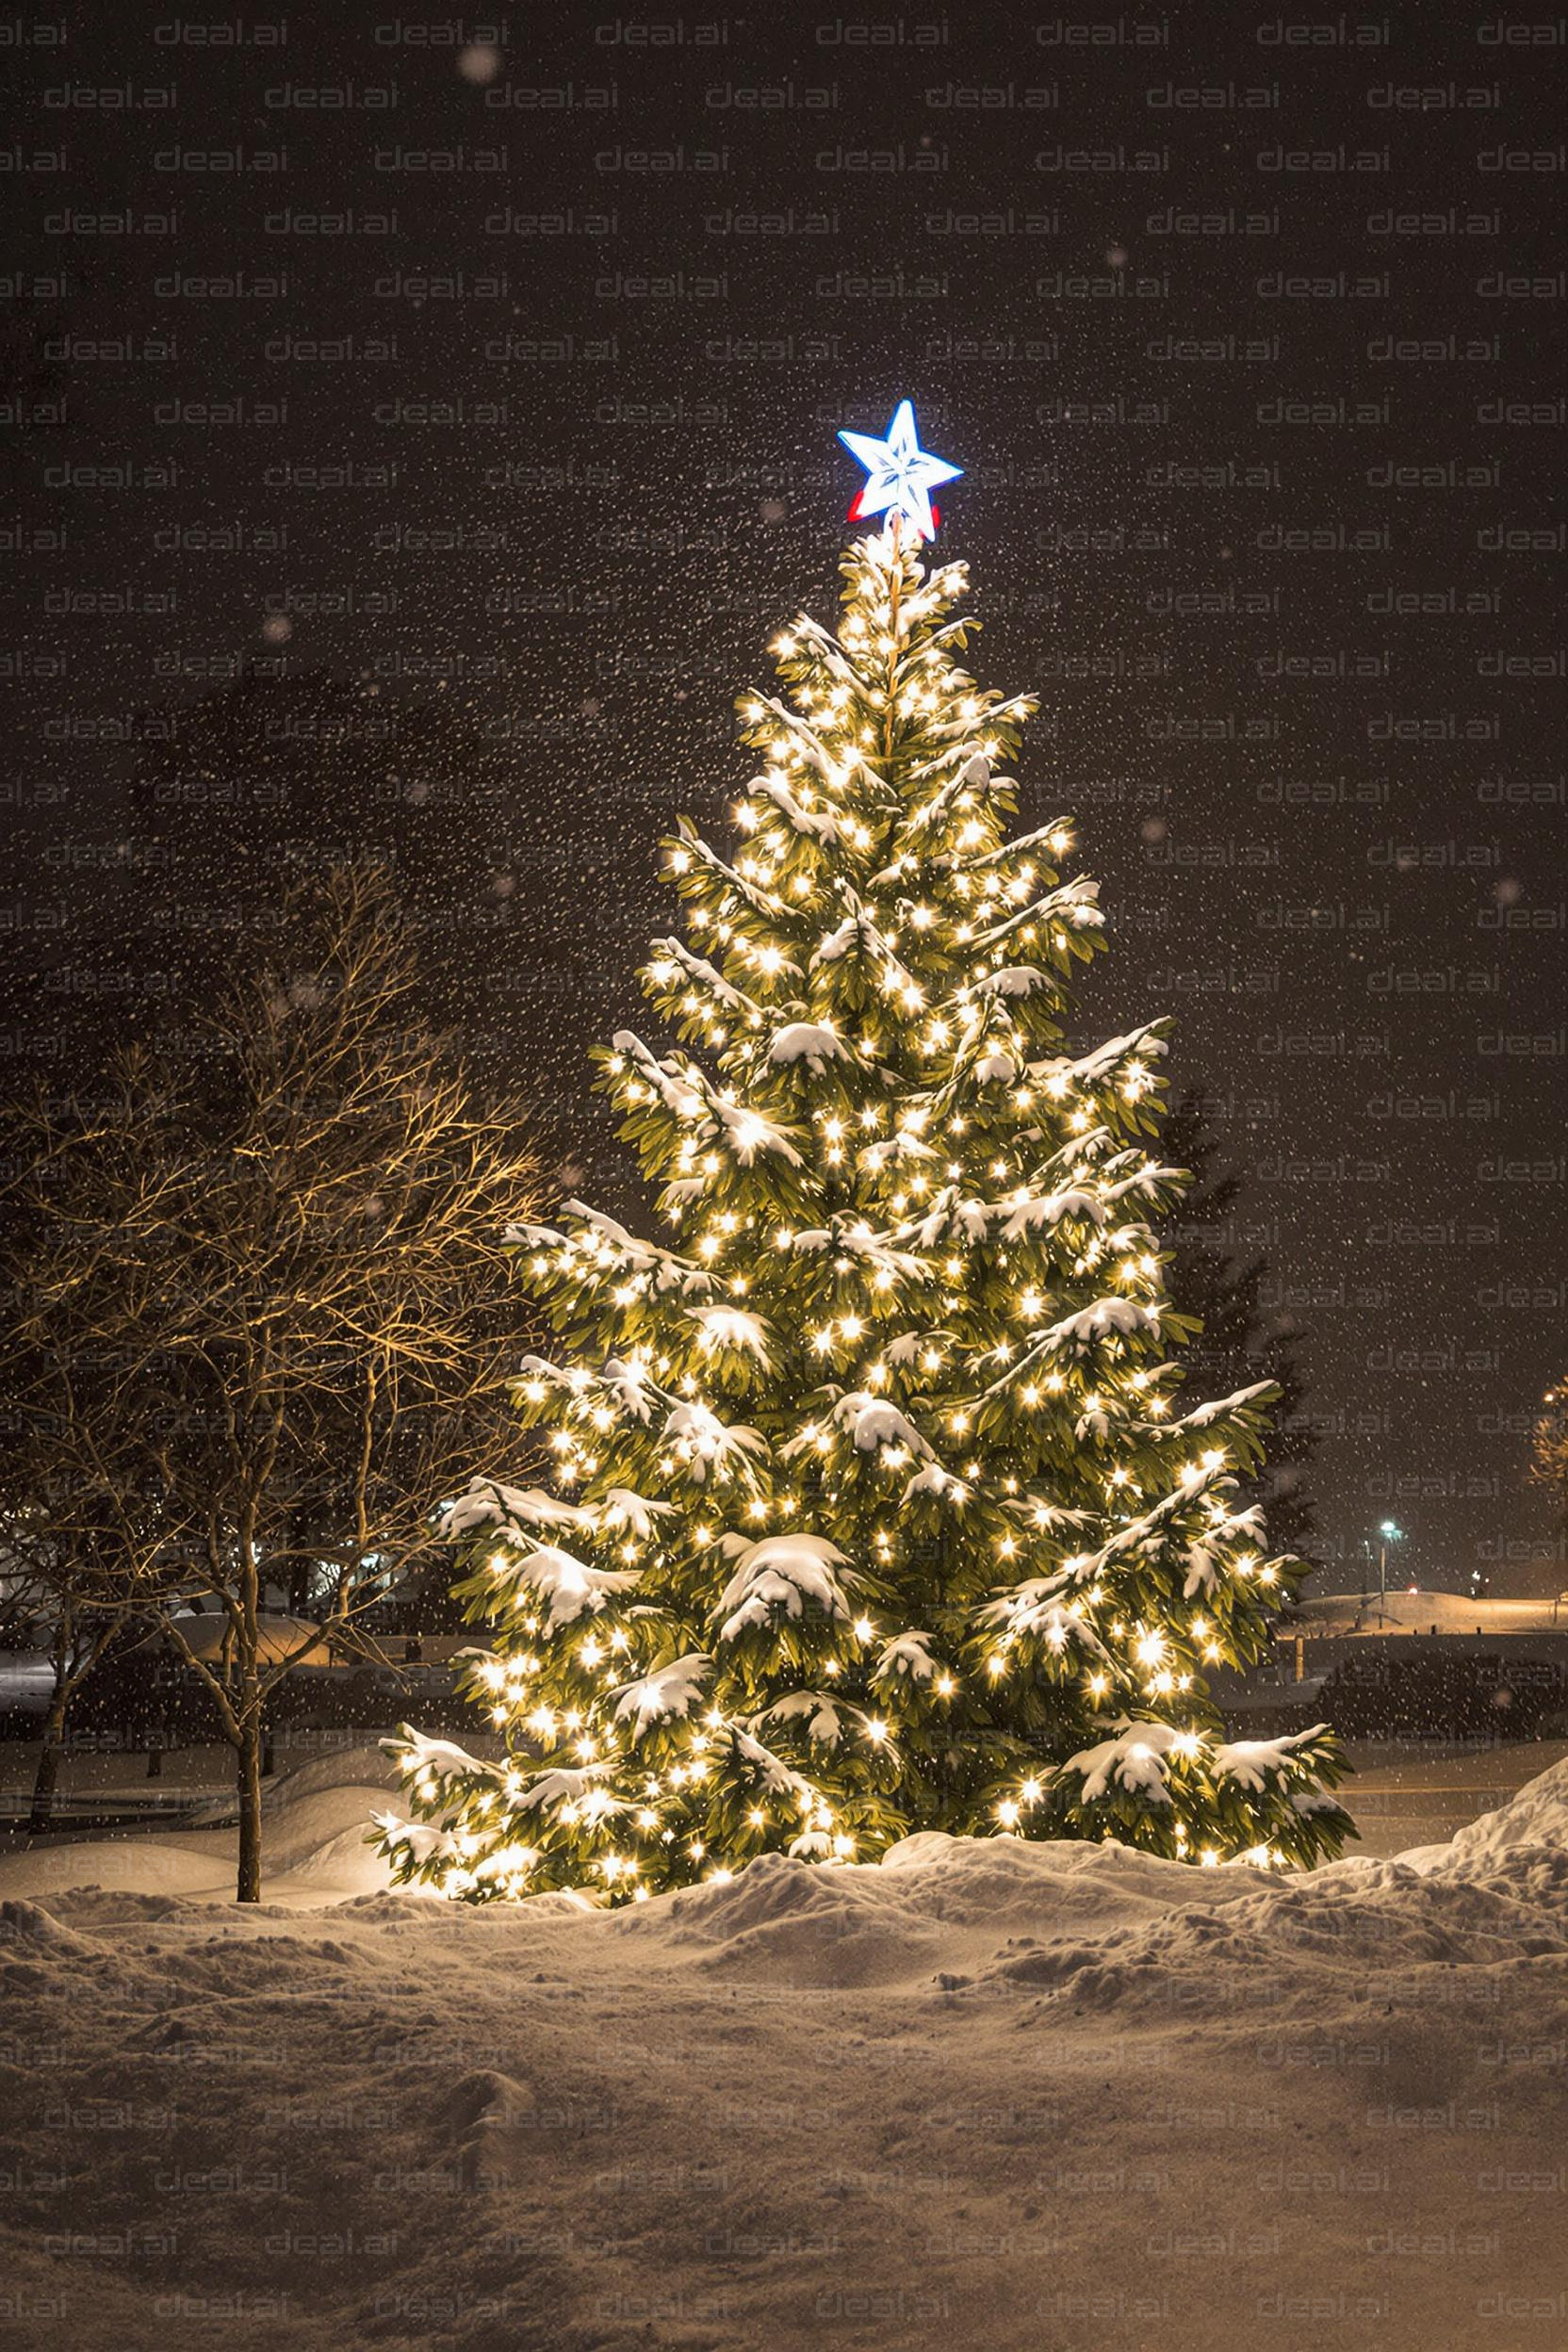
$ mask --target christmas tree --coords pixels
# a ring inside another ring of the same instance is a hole
[[[393,1742],[416,1818],[381,1823],[393,1873],[475,1902],[574,1887],[617,1902],[734,1872],[759,1854],[866,1862],[914,1832],[1109,1839],[1186,1861],[1307,1863],[1338,1850],[1349,1819],[1329,1792],[1344,1766],[1325,1726],[1269,1741],[1227,1742],[1204,1690],[1205,1669],[1257,1659],[1303,1565],[1273,1557],[1241,1484],[1260,1461],[1271,1382],[1185,1410],[1178,1348],[1194,1331],[1166,1301],[1157,1226],[1185,1181],[1155,1154],[1168,1023],[1159,1021],[1079,1054],[1067,1043],[1071,982],[1104,942],[1095,883],[1061,873],[1071,843],[1065,819],[1008,838],[1019,788],[1007,772],[1034,700],[980,689],[963,668],[965,566],[925,562],[926,482],[846,551],[839,633],[801,617],[774,646],[782,692],[743,699],[743,739],[760,757],[734,811],[739,845],[726,858],[683,820],[664,848],[686,934],[656,939],[642,986],[684,1051],[621,1031],[596,1058],[654,1197],[663,1238],[647,1241],[580,1200],[512,1237],[561,1345],[524,1363],[516,1392],[523,1425],[547,1435],[548,1483],[476,1482],[447,1516],[470,1556],[461,1595],[494,1644],[466,1656],[467,1686],[505,1740],[494,1762],[403,1726]]]

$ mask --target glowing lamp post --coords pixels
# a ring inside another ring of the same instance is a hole
[[[1379,1561],[1380,1569],[1380,1625],[1386,1622],[1386,1574],[1389,1543],[1402,1540],[1403,1531],[1391,1519],[1380,1523]]]

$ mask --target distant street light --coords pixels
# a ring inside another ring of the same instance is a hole
[[[1380,1539],[1379,1559],[1380,1570],[1380,1626],[1386,1622],[1386,1578],[1388,1547],[1390,1543],[1401,1540],[1404,1531],[1389,1519],[1380,1524]]]

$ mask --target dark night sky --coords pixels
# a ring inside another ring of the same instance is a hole
[[[8,151],[20,238],[7,279],[6,400],[22,431],[5,519],[14,735],[5,766],[21,859],[5,902],[18,975],[7,1046],[24,1059],[66,997],[120,1018],[102,887],[125,838],[138,736],[240,674],[363,679],[367,711],[439,693],[514,759],[510,808],[474,822],[475,903],[509,875],[514,989],[502,1007],[520,1075],[550,1088],[559,1148],[604,1165],[585,1112],[583,1044],[629,1012],[642,944],[673,912],[654,878],[656,839],[678,808],[713,824],[746,770],[731,708],[793,610],[829,611],[856,469],[833,437],[915,399],[925,444],[962,465],[939,544],[971,563],[986,682],[1044,695],[1023,766],[1026,823],[1071,808],[1114,929],[1080,1004],[1084,1043],[1162,1010],[1180,1017],[1173,1067],[1250,1175],[1236,1242],[1267,1245],[1282,1306],[1306,1324],[1324,1553],[1346,1560],[1392,1511],[1422,1580],[1538,1589],[1567,1584],[1561,1540],[1522,1483],[1531,1407],[1560,1365],[1565,1275],[1562,506],[1551,498],[1561,425],[1560,19],[1427,8],[1385,16],[1004,11],[982,36],[954,14],[613,15],[582,6],[542,43],[535,21],[388,13],[356,3],[329,12],[7,16],[0,33],[27,90]]]

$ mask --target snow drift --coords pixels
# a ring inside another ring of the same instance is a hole
[[[1248,1868],[1200,1871],[1116,1848],[917,1837],[873,1867],[824,1869],[770,1856],[735,1877],[608,1915],[558,1896],[479,1914],[385,1887],[362,1826],[384,1795],[380,1764],[359,1753],[292,1774],[269,1800],[276,1900],[246,1911],[219,1900],[220,1833],[60,1847],[0,1859],[5,2297],[24,2341],[131,2352],[391,2344],[607,2352],[654,2345],[744,2352],[808,2344],[1184,2351],[1265,2344],[1453,2352],[1562,2340],[1562,2085],[1568,2067],[1568,1762],[1442,1848],[1281,1877]]]

